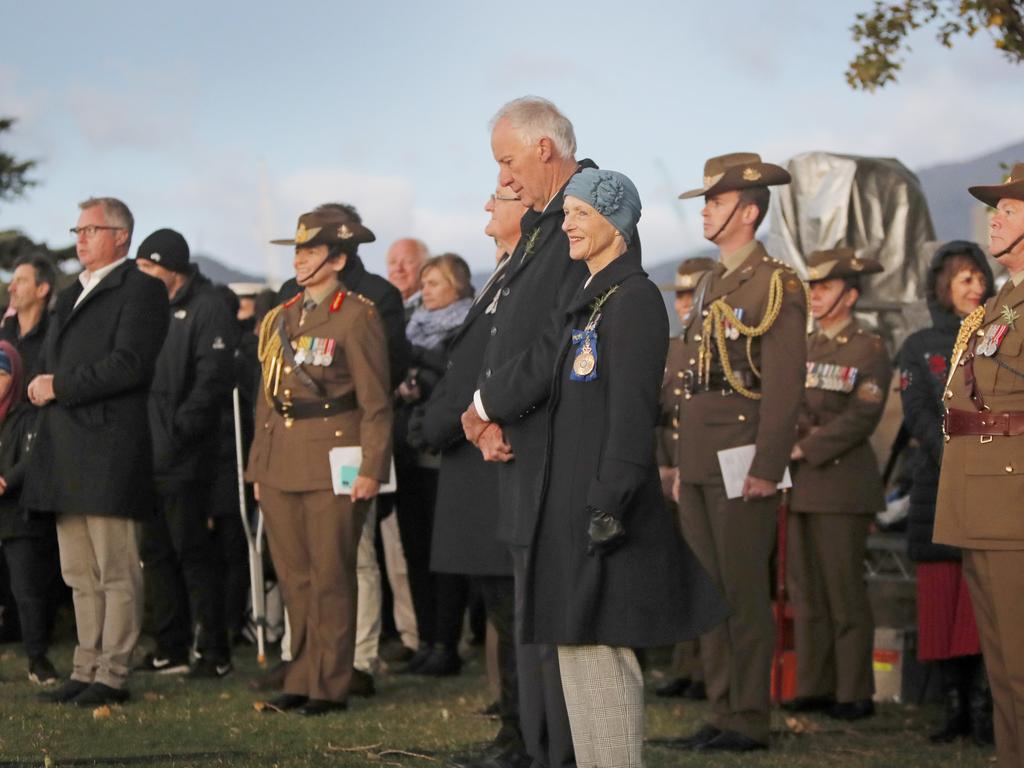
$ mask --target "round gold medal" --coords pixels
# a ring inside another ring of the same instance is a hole
[[[576,356],[573,365],[573,370],[576,375],[581,376],[587,376],[594,370],[595,364],[595,359],[592,353],[584,351]]]

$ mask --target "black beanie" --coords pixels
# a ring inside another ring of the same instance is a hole
[[[148,236],[140,245],[137,251],[136,258],[149,260],[173,272],[184,273],[189,272],[189,264],[190,252],[187,242],[181,234],[174,230],[165,228],[157,230]]]

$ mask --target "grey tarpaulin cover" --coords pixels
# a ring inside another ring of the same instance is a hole
[[[794,266],[805,277],[805,256],[814,251],[840,246],[852,247],[859,256],[878,258],[885,272],[865,277],[859,309],[880,311],[874,321],[892,346],[898,347],[907,334],[928,320],[923,308],[925,277],[934,247],[935,234],[924,194],[917,177],[898,160],[810,151],[793,157],[786,165],[794,180],[788,185],[773,188],[769,237],[766,245],[772,255]]]

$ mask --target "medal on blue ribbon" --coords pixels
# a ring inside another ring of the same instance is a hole
[[[573,329],[572,334],[572,342],[576,348],[570,379],[574,381],[591,381],[597,379],[597,365],[598,343],[596,330],[588,328],[583,330]]]

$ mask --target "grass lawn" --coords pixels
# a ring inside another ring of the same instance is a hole
[[[496,732],[496,724],[476,713],[489,703],[480,659],[470,660],[461,676],[442,680],[379,675],[376,698],[351,701],[349,712],[308,719],[292,715],[257,713],[245,682],[258,671],[250,648],[239,649],[235,672],[225,680],[187,683],[180,677],[136,675],[131,680],[132,701],[112,708],[108,717],[97,717],[92,711],[38,702],[38,688],[27,681],[21,647],[8,644],[0,654],[0,767],[81,765],[214,766],[446,766],[448,758],[477,750]],[[937,748],[927,742],[927,734],[938,716],[936,709],[883,705],[877,717],[848,727],[816,716],[787,722],[780,712],[774,715],[772,751],[753,755],[702,756],[675,751],[659,744],[660,740],[687,734],[698,726],[705,704],[659,700],[650,695],[647,758],[649,768],[673,766],[879,767],[899,768],[959,766],[977,768],[994,765],[993,752],[962,743]],[[70,644],[58,646],[51,657],[60,671],[70,670]]]

